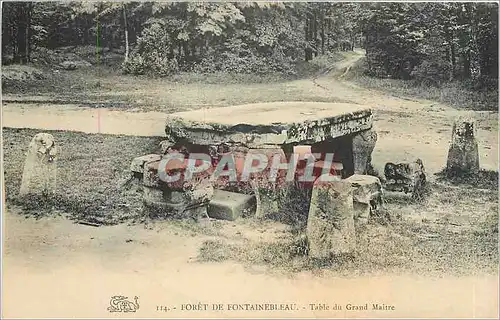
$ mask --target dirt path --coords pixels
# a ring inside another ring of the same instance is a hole
[[[118,134],[140,136],[164,136],[165,113],[155,112],[130,112],[116,111],[103,108],[86,108],[75,105],[52,105],[41,102],[36,104],[14,103],[5,103],[3,106],[3,126],[17,128],[32,128],[37,129],[77,131],[89,133]]]
[[[248,267],[232,262],[198,263],[194,260],[201,242],[207,237],[194,237],[177,229],[157,227],[153,230],[147,230],[140,226],[119,225],[99,228],[77,225],[63,218],[26,219],[15,212],[8,212],[5,217],[6,226],[3,284],[3,317],[110,317],[106,310],[110,297],[117,294],[140,297],[141,308],[133,317],[327,317],[406,317],[414,315],[422,317],[493,317],[496,313],[495,305],[498,300],[497,276],[493,275],[479,275],[467,277],[453,277],[449,276],[428,278],[414,275],[387,275],[339,278],[326,271],[321,274],[306,272],[290,275],[276,274],[258,266]],[[254,312],[229,310],[200,312],[179,310],[181,303],[224,303],[296,303],[299,310],[291,312]],[[394,305],[395,311],[346,311],[345,304],[360,304],[382,303]],[[344,310],[310,310],[310,302],[344,305]],[[168,312],[156,311],[159,305],[177,308]],[[30,303],[22,308],[20,303]]]

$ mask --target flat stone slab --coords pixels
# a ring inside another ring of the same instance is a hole
[[[208,145],[224,143],[240,144],[252,148],[261,148],[292,143],[314,143],[370,129],[372,127],[373,119],[372,110],[368,107],[354,104],[314,102],[269,102],[219,108],[203,109],[192,111],[175,113],[167,116],[166,125],[166,135],[176,140],[183,140],[193,144],[202,145]]]
[[[208,214],[209,218],[228,220],[232,221],[238,218],[254,213],[256,209],[256,201],[255,196],[225,191],[223,190],[214,190],[214,195],[209,204],[208,209]]]

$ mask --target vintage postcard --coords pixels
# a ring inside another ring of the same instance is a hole
[[[2,2],[2,94],[2,318],[498,318],[498,56],[498,2],[228,2],[130,2]]]

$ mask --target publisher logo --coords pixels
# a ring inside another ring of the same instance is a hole
[[[106,309],[110,312],[136,312],[139,308],[138,298],[139,297],[135,296],[133,301],[128,300],[128,297],[122,296],[112,296],[110,300],[110,306]]]

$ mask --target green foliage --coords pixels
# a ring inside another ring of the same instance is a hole
[[[153,22],[150,27],[145,29],[142,35],[138,40],[136,48],[129,59],[123,63],[123,69],[125,73],[140,74],[150,73],[162,76],[166,76],[179,72],[179,67],[176,59],[169,54],[169,49],[172,45],[169,35],[166,31],[163,24],[159,22]]]
[[[421,60],[421,56],[417,49],[419,44],[423,37],[412,20],[415,14],[415,6],[401,3],[390,3],[386,4],[375,4],[370,10],[370,15],[365,17],[364,26],[364,31],[366,35],[366,42],[367,60],[370,74],[378,77],[401,78],[408,79],[412,70]]]
[[[444,82],[449,81],[449,75],[452,69],[451,65],[448,61],[433,59],[435,60],[424,60],[417,66],[412,70],[411,75],[416,81],[417,83],[427,85],[436,86],[440,86]]]
[[[445,82],[458,80],[469,84],[476,89],[496,87],[498,76],[498,5],[494,3],[437,3],[433,2],[419,3],[251,2],[79,2],[69,3],[47,2],[8,2],[3,7],[2,32],[2,54],[4,63],[13,61],[25,63],[33,58],[32,54],[41,48],[55,49],[66,46],[95,46],[123,54],[123,69],[125,73],[169,76],[180,71],[262,74],[276,72],[293,75],[308,62],[314,70],[320,56],[327,56],[339,51],[350,51],[357,47],[365,47],[367,71],[370,76],[397,79],[413,79],[417,82],[438,86]]]
[[[483,85],[498,77],[498,8],[497,4],[478,3],[378,3],[367,5],[360,21],[366,40],[368,74],[382,78],[411,79],[435,85],[452,80],[468,80]]]

